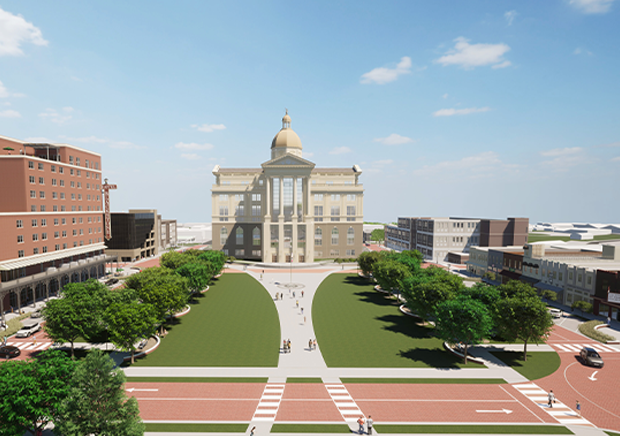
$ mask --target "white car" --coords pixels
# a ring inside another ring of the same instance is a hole
[[[16,337],[21,338],[28,337],[33,334],[41,330],[41,326],[39,323],[35,323],[30,325],[25,325],[16,333]]]
[[[562,311],[559,309],[554,308],[550,308],[549,311],[553,318],[561,318],[562,316]]]

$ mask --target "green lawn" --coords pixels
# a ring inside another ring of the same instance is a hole
[[[146,432],[176,432],[199,433],[205,432],[226,433],[245,433],[248,427],[248,424],[238,423],[207,423],[203,424],[199,423],[145,423]]]
[[[321,283],[314,298],[312,310],[313,323],[322,354],[328,367],[436,367],[449,368],[466,367],[460,360],[443,349],[442,341],[428,335],[433,329],[416,325],[413,318],[400,313],[396,302],[373,290],[373,285],[356,275],[332,274]],[[476,368],[485,368],[480,365],[475,365]]]
[[[487,378],[480,379],[470,378],[341,378],[340,379],[343,384],[423,384],[506,384],[505,379]]]
[[[286,383],[314,383],[323,384],[323,382],[322,378],[318,377],[288,377],[286,381]]]
[[[222,275],[210,288],[208,292],[198,295],[188,314],[170,322],[166,327],[169,333],[162,341],[158,349],[151,354],[136,361],[135,366],[184,366],[273,367],[277,366],[279,357],[280,323],[274,303],[270,295],[257,281],[247,274],[231,273]]]
[[[393,433],[416,434],[533,434],[537,435],[548,434],[561,434],[570,435],[574,433],[567,428],[562,426],[552,425],[464,425],[460,424],[456,425],[402,425],[380,424],[375,426],[378,433]]]
[[[527,361],[523,361],[523,352],[507,351],[501,352],[492,352],[492,354],[498,358],[525,377],[532,381],[549,375],[557,371],[560,366],[561,362],[559,355],[555,352],[532,352],[527,354]]]
[[[345,424],[276,424],[271,427],[271,433],[318,433],[322,434],[331,433],[351,433],[350,428]]]

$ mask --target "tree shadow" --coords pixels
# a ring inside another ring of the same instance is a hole
[[[416,323],[413,318],[405,316],[401,314],[393,314],[375,318],[376,319],[386,324],[382,329],[396,333],[402,334],[413,339],[426,339],[433,336],[433,328],[429,326],[421,326]]]
[[[373,290],[371,291],[357,292],[353,295],[360,296],[359,300],[363,302],[372,303],[381,306],[398,306],[400,305],[397,301],[387,297],[387,295]]]
[[[368,279],[359,277],[358,275],[352,276],[354,275],[349,275],[345,277],[344,281],[345,283],[350,284],[357,286],[362,286],[366,287],[370,285],[371,283]]]
[[[461,360],[446,351],[442,349],[423,349],[417,348],[415,349],[410,349],[406,351],[400,351],[400,356],[415,362],[421,362],[431,367],[438,369],[451,369],[460,368]]]

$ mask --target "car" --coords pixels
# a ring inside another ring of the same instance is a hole
[[[20,349],[14,346],[10,346],[4,345],[6,346],[0,346],[0,357],[7,359],[19,356],[21,353]]]
[[[549,308],[549,312],[552,316],[554,318],[561,318],[562,316],[562,311],[559,309],[553,308]]]
[[[603,360],[595,349],[588,347],[584,347],[580,352],[580,357],[584,364],[591,366],[602,368],[604,364]]]
[[[41,318],[42,316],[42,312],[40,310],[36,310],[31,313],[30,318]]]
[[[41,330],[41,326],[39,323],[35,323],[30,325],[25,325],[16,333],[16,337],[20,338],[27,337]]]

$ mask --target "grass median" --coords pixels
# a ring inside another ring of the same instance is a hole
[[[511,351],[504,351],[500,352],[492,352],[493,355],[528,379],[533,380],[539,379],[547,376],[557,371],[560,366],[561,362],[559,355],[555,352],[532,352],[527,354],[527,361],[523,361],[523,352]]]
[[[461,360],[444,350],[442,341],[430,335],[432,328],[417,325],[413,318],[400,313],[397,302],[376,291],[368,281],[355,275],[339,274],[332,274],[321,283],[314,298],[312,309],[313,323],[322,354],[328,367],[392,367],[396,368],[419,367],[458,368],[470,367],[475,368],[485,368],[480,365],[464,365]]]
[[[247,274],[231,274],[222,275],[210,288],[208,292],[198,295],[189,313],[170,322],[166,327],[169,333],[161,342],[159,348],[151,354],[136,361],[135,366],[174,366],[203,367],[207,366],[224,367],[275,367],[278,363],[279,353],[280,327],[278,315],[272,299],[260,283]]]

